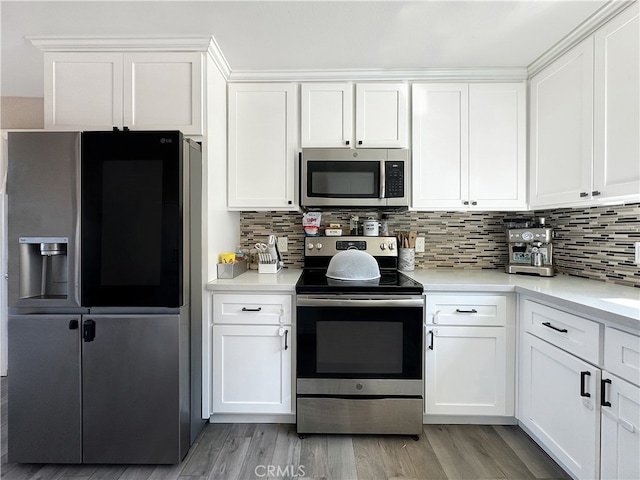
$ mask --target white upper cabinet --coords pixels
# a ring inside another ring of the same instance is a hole
[[[533,77],[530,86],[531,127],[530,132],[530,207],[558,205],[572,203],[591,195],[592,132],[593,114],[592,104],[593,88],[593,40],[591,36]]]
[[[380,147],[395,148],[408,147],[408,88],[405,84],[369,83],[356,84],[356,146],[366,148]]]
[[[45,129],[72,130],[92,129],[101,130],[123,125],[123,59],[121,53],[103,52],[77,53],[56,53],[44,53],[44,105]]]
[[[639,4],[636,3],[609,22],[595,34],[595,94],[594,117],[594,165],[593,190],[600,192],[601,198],[636,196],[636,200],[640,198],[640,36]]]
[[[301,96],[302,100],[301,111],[301,119],[302,131],[301,146],[305,148],[326,147],[343,147],[348,148],[353,146],[353,85],[346,83],[309,83],[301,85]]]
[[[295,191],[296,176],[297,130],[297,116],[296,85],[289,83],[271,83],[261,84],[244,83],[228,85],[228,207],[232,210],[298,210]]]
[[[413,131],[413,209],[448,210],[518,210],[526,208],[526,98],[524,83],[469,84],[465,83],[450,84],[414,84],[412,105]]]
[[[109,130],[115,126],[141,130],[163,129],[180,130],[186,134],[199,135],[203,133],[203,52],[148,52],[132,53],[110,52],[46,52],[44,56],[45,72],[44,83],[45,93],[44,98],[45,128],[61,130]]]
[[[203,103],[202,54],[170,52],[156,53],[147,52],[124,54],[124,124],[132,129],[143,130],[169,129],[178,130],[188,134],[202,134]]]
[[[367,83],[355,85],[356,92],[355,109],[353,97],[354,84],[349,83],[302,83],[301,129],[302,133],[301,144],[303,148],[341,147],[346,148],[358,147],[365,148],[406,148],[408,144],[408,88],[406,84],[383,83]]]
[[[640,201],[640,195],[640,133],[640,80],[639,73],[640,65],[638,4],[635,3],[565,54],[532,77],[530,85],[531,124],[530,145],[530,204],[531,208],[597,205],[603,203]]]

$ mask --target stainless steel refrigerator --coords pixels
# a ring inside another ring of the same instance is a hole
[[[8,383],[8,461],[23,463],[123,463],[168,464],[181,462],[204,422],[201,418],[201,303],[200,285],[201,147],[176,131],[115,131],[109,132],[13,132],[8,134],[8,213],[9,287]]]

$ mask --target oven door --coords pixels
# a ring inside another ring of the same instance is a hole
[[[318,296],[299,296],[297,298],[297,394],[325,395],[422,395],[423,380],[423,300],[422,296],[369,295],[365,297],[336,295]]]

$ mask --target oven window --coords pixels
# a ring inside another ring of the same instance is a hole
[[[309,161],[307,165],[308,174],[307,179],[307,195],[311,197],[340,198],[380,198],[380,162],[374,161],[360,161],[356,162],[340,161]]]
[[[403,361],[402,357],[403,335],[403,324],[398,322],[377,322],[373,323],[344,321],[319,321],[317,325],[317,373],[390,374],[402,374]]]
[[[422,379],[423,333],[423,309],[418,307],[403,308],[378,306],[374,307],[297,306],[297,378],[368,378],[391,379]]]

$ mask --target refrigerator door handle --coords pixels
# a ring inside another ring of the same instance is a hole
[[[83,340],[86,342],[90,342],[94,340],[95,336],[95,321],[91,320],[85,320],[83,323]]]

